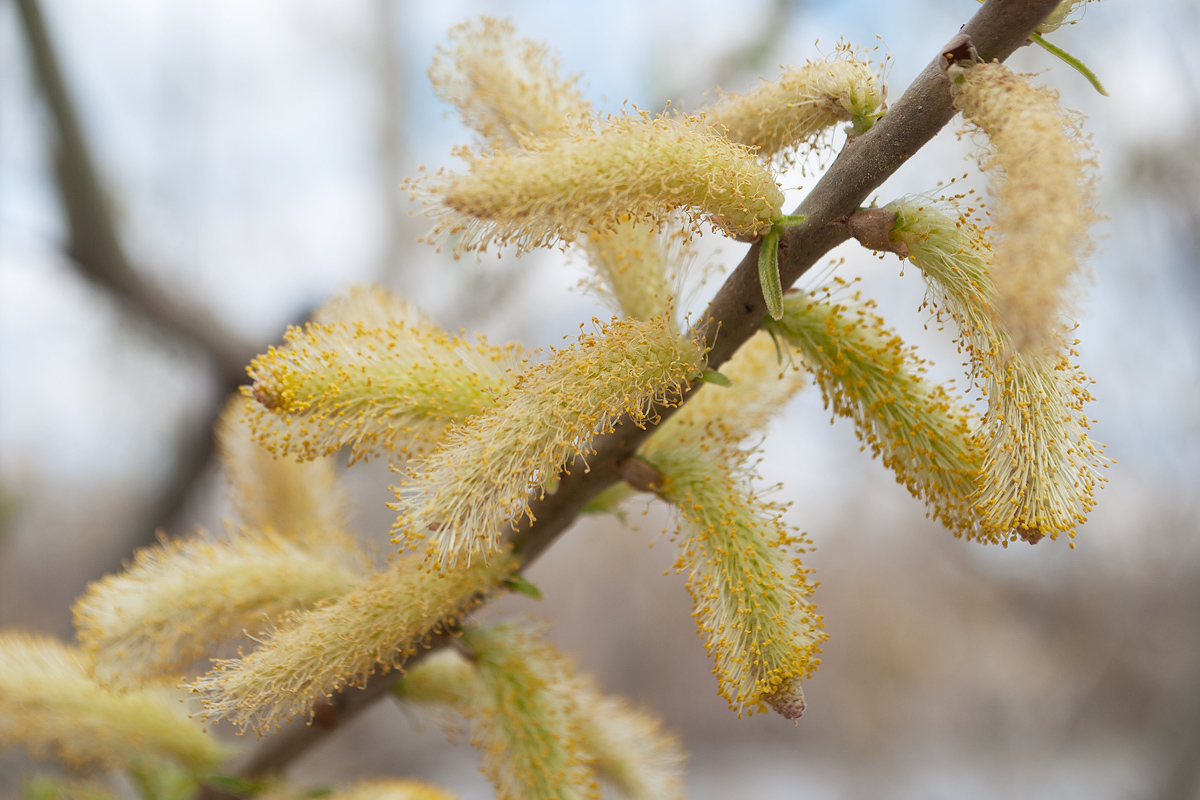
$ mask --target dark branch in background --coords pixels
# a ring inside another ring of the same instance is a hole
[[[70,236],[66,252],[87,279],[119,298],[125,310],[208,357],[217,381],[217,404],[182,437],[174,473],[148,510],[146,518],[138,528],[136,545],[153,544],[155,529],[166,525],[178,514],[193,484],[210,460],[214,449],[212,430],[224,398],[245,380],[244,367],[255,353],[254,347],[235,338],[214,319],[177,298],[132,265],[122,245],[109,202],[37,0],[17,0],[29,55],[56,132],[55,176]],[[119,562],[104,568],[103,573],[119,568]]]
[[[793,214],[805,216],[805,222],[788,230],[780,260],[781,282],[787,288],[827,253],[852,236],[849,219],[863,201],[954,117],[950,85],[942,67],[941,51],[886,114],[872,129],[849,144]],[[518,529],[507,529],[504,538],[511,543],[526,569],[572,523],[583,507],[605,489],[621,479],[621,467],[652,430],[627,423],[593,441],[593,454],[588,457],[589,469],[579,459],[561,476],[556,492],[531,501],[530,510],[536,521]],[[766,309],[758,279],[758,248],[756,243],[715,296],[698,327],[709,347],[709,368],[716,369],[758,330]],[[237,771],[247,779],[280,770],[386,691],[398,676],[374,677],[365,690],[346,690],[332,703],[333,713],[322,709],[320,726],[296,719],[249,756]],[[1003,60],[1027,41],[1027,37],[1056,6],[1059,0],[989,0],[962,30],[951,46],[958,46],[966,35],[984,61]],[[228,797],[218,790],[206,787],[204,798]],[[664,420],[674,409],[660,408]]]

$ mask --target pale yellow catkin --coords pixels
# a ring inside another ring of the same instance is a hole
[[[551,648],[523,628],[510,626],[470,629],[464,636],[464,642],[473,652],[481,691],[475,703],[464,709],[473,720],[472,741],[481,750],[482,768],[495,787],[498,800],[579,800],[599,797],[599,789],[583,746],[578,703],[570,683],[568,663]]]
[[[760,157],[788,164],[807,149],[815,149],[824,133],[840,122],[851,122],[855,134],[865,133],[884,112],[886,91],[868,64],[858,59],[849,47],[842,47],[830,58],[791,68],[775,81],[766,81],[746,94],[725,95],[703,115],[706,123],[723,132],[732,141],[753,148]]]
[[[544,44],[525,38],[518,38],[514,26],[509,22],[484,16],[451,28],[446,45],[438,48],[428,75],[438,96],[456,108],[463,122],[476,133],[488,148],[514,147],[530,137],[549,137],[590,126],[594,117],[589,103],[582,98],[577,76],[561,77],[559,63]]]
[[[458,800],[456,796],[439,787],[424,782],[404,779],[382,779],[377,779],[361,781],[345,789],[327,796],[329,800]]]
[[[865,448],[882,461],[913,496],[925,502],[930,514],[958,534],[976,538],[978,534],[971,503],[981,465],[977,446],[971,435],[975,422],[964,402],[924,376],[925,364],[873,311],[871,305],[859,302],[857,295],[847,301],[836,301],[829,290],[812,293],[797,291],[785,297],[783,319],[769,326],[800,351],[833,413],[851,419]]]
[[[447,426],[497,404],[522,367],[524,352],[516,345],[493,347],[481,337],[475,342],[448,335],[401,302],[378,293],[360,294],[334,300],[334,307],[318,317],[330,320],[287,330],[284,347],[273,347],[252,362],[249,372],[254,384],[243,391],[257,401],[246,414],[254,439],[276,455],[309,460],[332,453],[349,444],[353,460],[386,453],[410,457],[430,452]],[[360,313],[366,321],[354,319]]]
[[[337,480],[333,461],[325,458],[302,463],[295,457],[274,455],[253,438],[253,432],[246,419],[253,411],[250,400],[235,395],[227,404],[217,424],[216,436],[219,451],[228,482],[230,500],[245,527],[260,530],[273,530],[288,539],[317,548],[333,550],[344,548],[353,549],[353,541],[344,535],[347,524],[349,499]]]
[[[335,602],[284,619],[254,652],[237,659],[222,661],[190,687],[203,703],[206,717],[231,719],[237,725],[265,733],[295,715],[309,710],[313,703],[349,685],[360,685],[376,671],[397,668],[435,633],[447,630],[500,585],[514,567],[513,558],[501,552],[486,563],[479,561],[439,572],[429,570],[419,555],[399,559]]]
[[[693,341],[680,333],[669,320],[659,317],[647,321],[614,319],[593,333],[582,332],[575,344],[525,373],[501,406],[469,419],[448,432],[436,453],[412,468],[397,495],[398,519],[393,531],[397,539],[412,546],[426,538],[439,564],[450,564],[488,554],[497,548],[506,523],[518,524],[527,511],[530,494],[543,489],[579,454],[587,457],[590,439],[611,429],[626,414],[634,424],[643,424],[653,418],[655,404],[675,402],[704,367],[703,350]]]
[[[100,684],[122,690],[157,683],[178,683],[190,663],[212,654],[222,644],[261,630],[287,612],[308,607],[345,593],[361,583],[366,558],[351,548],[336,554],[324,548],[314,550],[272,531],[232,530],[229,539],[217,540],[200,533],[183,540],[166,541],[139,551],[129,569],[91,584],[72,607],[79,644],[93,657],[93,675]]]
[[[1016,350],[1035,355],[1057,351],[1066,332],[1062,318],[1081,268],[1081,261],[1091,250],[1089,227],[1096,219],[1090,169],[1095,165],[1088,140],[1080,131],[1080,119],[1061,110],[1056,92],[1030,84],[1029,79],[998,63],[951,68],[955,76],[955,104],[969,124],[986,134],[988,146],[979,158],[998,186],[997,199],[992,209],[995,241],[992,277],[998,297],[998,309]]]
[[[603,695],[591,679],[573,672],[570,663],[545,645],[525,653],[525,658],[536,659],[551,655],[555,663],[535,668],[544,674],[557,675],[556,691],[564,691],[573,696],[581,747],[591,768],[606,787],[631,800],[674,800],[682,797],[682,766],[685,756],[677,739],[665,733],[659,721],[633,708],[621,698]],[[452,707],[469,717],[478,716],[480,700],[487,697],[475,664],[454,651],[445,651],[422,661],[397,687],[397,694],[403,699],[424,705]]]
[[[22,745],[36,758],[56,757],[72,765],[123,768],[138,765],[149,759],[169,758],[196,772],[215,767],[226,754],[223,747],[188,718],[181,706],[157,691],[140,691],[118,694],[101,687],[89,676],[90,662],[84,653],[48,637],[9,631],[0,633],[0,747]]]
[[[659,231],[654,225],[625,220],[611,229],[588,232],[584,248],[597,278],[599,294],[614,310],[632,318],[645,320],[670,313],[676,294],[675,288],[692,257],[686,241],[686,232],[679,230],[670,233]]]
[[[665,483],[659,494],[677,509],[680,554],[675,569],[688,571],[688,587],[694,601],[693,615],[713,662],[720,693],[735,711],[752,713],[770,708],[789,719],[797,719],[805,709],[801,683],[817,669],[820,645],[825,639],[821,618],[809,599],[814,587],[798,557],[809,547],[807,539],[790,531],[781,518],[782,509],[758,498],[750,488],[744,453],[729,446],[717,425],[682,440],[651,438],[639,453],[662,474]]]
[[[1095,505],[1094,492],[1104,480],[1100,471],[1109,464],[1103,446],[1091,439],[1084,405],[1091,400],[1090,380],[1073,360],[1075,353],[1061,340],[1056,350],[1024,352],[1014,348],[992,279],[992,252],[985,232],[965,214],[922,198],[906,198],[887,205],[898,216],[891,238],[905,245],[930,286],[928,301],[939,313],[948,314],[958,326],[960,344],[969,356],[973,381],[985,390],[989,407],[975,435],[981,454],[980,474],[970,503],[975,539],[1006,544],[1019,539],[1035,542],[1047,535],[1054,538],[1065,532],[1071,538]]]
[[[467,174],[429,173],[407,184],[416,199],[424,200],[428,214],[437,221],[427,238],[436,243],[456,234],[455,251],[485,251],[491,246],[515,245],[519,253],[560,242],[572,242],[584,233],[610,229],[629,219],[659,228],[680,214],[695,228],[704,217],[731,236],[752,237],[765,232],[782,216],[783,195],[773,177],[744,146],[734,144],[696,119],[681,115],[662,117],[623,114],[609,118],[594,131],[526,142],[528,149],[476,154],[464,148],[458,152],[468,163]]]

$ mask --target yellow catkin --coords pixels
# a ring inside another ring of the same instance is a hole
[[[229,485],[229,497],[243,524],[250,529],[273,530],[289,539],[315,546],[331,545],[337,547],[350,544],[344,534],[349,501],[343,488],[338,484],[333,462],[329,459],[301,462],[291,456],[276,456],[254,440],[252,430],[246,419],[253,410],[250,400],[236,395],[227,404],[217,424],[216,438]]]
[[[594,116],[589,103],[583,99],[576,76],[561,78],[559,62],[544,44],[518,37],[512,23],[488,17],[481,17],[450,29],[447,45],[438,49],[428,74],[437,96],[457,109],[462,120],[491,148],[512,147],[529,137],[549,137],[590,125]]]
[[[599,294],[616,310],[632,318],[645,320],[671,312],[676,294],[676,288],[693,256],[689,249],[685,231],[661,232],[652,224],[625,221],[608,230],[590,232],[584,245],[589,261],[597,277]]]
[[[324,796],[331,800],[457,800],[457,796],[428,783],[404,779],[374,779],[359,782],[346,789]]]
[[[555,691],[567,692],[573,697],[576,717],[574,721],[587,762],[602,782],[630,800],[672,800],[682,797],[682,766],[685,756],[677,739],[663,732],[659,721],[633,708],[621,698],[603,695],[590,679],[572,672],[569,664],[545,645],[525,652],[525,658],[538,659],[553,654],[554,664],[530,666],[528,670],[558,676]],[[488,697],[475,664],[454,651],[445,651],[425,660],[399,684],[397,694],[404,699],[425,705],[446,706],[456,709],[468,717],[477,716],[480,699]]]
[[[956,68],[955,103],[968,123],[987,135],[988,145],[980,160],[998,185],[997,198],[992,210],[996,240],[992,276],[998,300],[998,309],[1016,350],[1036,355],[1057,350],[1064,335],[1063,314],[1083,259],[1091,249],[1088,227],[1096,218],[1089,168],[1095,165],[1087,139],[1080,133],[1080,119],[1061,110],[1056,92],[1031,85],[1027,77],[1014,73],[999,63]]]
[[[576,694],[579,699],[581,733],[585,747],[593,759],[593,768],[603,783],[616,789],[620,795],[633,800],[680,800],[684,797],[682,769],[686,756],[677,738],[663,731],[659,720],[634,708],[624,698],[603,695],[591,681],[581,679]]]
[[[412,546],[426,537],[439,563],[450,564],[495,550],[506,523],[515,523],[527,512],[530,493],[544,489],[577,454],[587,456],[592,437],[610,430],[624,414],[640,425],[652,418],[654,404],[674,402],[701,371],[704,363],[702,349],[662,317],[647,321],[615,319],[592,333],[583,332],[571,348],[555,352],[552,359],[529,370],[511,391],[504,405],[473,418],[448,432],[438,450],[410,471],[396,498],[400,514],[392,532]]]
[[[1057,351],[1024,352],[1014,348],[991,276],[993,255],[985,234],[966,216],[919,198],[896,201],[887,207],[898,215],[892,239],[903,243],[930,286],[928,303],[954,320],[959,329],[959,341],[970,358],[973,381],[987,392],[988,410],[976,434],[983,460],[977,487],[970,501],[978,539],[1006,544],[1017,539],[1035,542],[1047,534],[1053,538],[1065,532],[1071,537],[1095,504],[1094,491],[1104,480],[1099,471],[1108,464],[1103,446],[1091,440],[1084,405],[1091,400],[1090,380],[1073,360],[1075,353],[1060,341]]]
[[[219,662],[207,675],[192,684],[192,691],[201,697],[207,717],[226,718],[263,734],[295,715],[309,710],[313,703],[349,685],[362,685],[375,671],[397,668],[435,633],[449,629],[508,576],[515,565],[511,557],[503,553],[486,564],[480,561],[439,572],[428,570],[420,556],[401,558],[335,602],[285,619],[256,651],[241,658]]]
[[[884,111],[886,93],[869,64],[860,61],[849,47],[842,47],[830,58],[791,68],[775,81],[763,81],[761,85],[748,93],[723,96],[703,117],[706,123],[723,132],[732,141],[755,149],[760,157],[790,164],[804,149],[815,148],[824,133],[840,122],[850,122],[856,135],[865,132]]]
[[[754,236],[767,231],[782,215],[783,195],[773,177],[753,156],[748,148],[732,143],[696,119],[681,115],[665,117],[620,114],[605,121],[598,130],[526,142],[527,149],[478,154],[462,148],[458,153],[468,162],[467,174],[437,173],[409,182],[415,199],[425,198],[428,214],[437,220],[428,238],[437,244],[450,235],[458,235],[455,251],[485,251],[491,246],[515,245],[520,253],[559,242],[572,242],[583,233],[610,229],[627,219],[660,227],[680,212],[695,227],[704,216],[730,236]]]
[[[569,666],[563,658],[529,632],[517,627],[499,626],[468,631],[463,642],[474,652],[480,692],[475,702],[463,709],[473,720],[472,741],[481,750],[482,770],[494,784],[498,800],[574,800],[599,797],[599,790],[581,739],[579,705],[570,683]]]
[[[961,398],[953,397],[941,386],[924,378],[924,362],[865,304],[859,304],[857,295],[848,302],[836,302],[828,291],[815,293],[793,292],[785,298],[783,318],[771,327],[800,351],[822,391],[827,406],[837,415],[852,419],[860,439],[915,497],[924,501],[931,515],[959,534],[977,535],[970,502],[981,465],[971,431],[975,423]]]
[[[518,346],[498,347],[448,335],[395,299],[362,294],[334,301],[337,305],[322,317],[334,319],[287,330],[284,347],[273,347],[253,361],[248,372],[255,383],[243,391],[257,401],[246,414],[254,438],[276,456],[293,455],[302,460],[314,459],[350,445],[353,460],[391,451],[409,457],[430,451],[446,426],[495,405],[514,380],[524,354]],[[366,321],[350,318],[360,312]]]
[[[680,553],[675,569],[687,569],[697,627],[714,662],[720,693],[737,713],[771,710],[796,720],[805,709],[801,682],[816,670],[820,645],[826,638],[814,605],[808,599],[814,588],[799,558],[809,544],[805,538],[790,531],[781,518],[782,509],[761,500],[750,489],[744,453],[729,446],[718,427],[680,440],[653,437],[642,449],[640,454],[662,474],[665,483],[660,495],[674,506],[679,518],[678,536]]]
[[[169,758],[192,770],[201,771],[217,765],[225,754],[221,746],[191,721],[178,703],[157,692],[144,691],[116,694],[98,685],[89,675],[90,664],[86,655],[51,638],[9,631],[0,634],[0,747],[22,744],[35,758],[56,757],[72,765],[123,768],[157,758]]]
[[[342,595],[361,583],[365,558],[352,548],[335,554],[326,548],[313,550],[272,531],[234,530],[228,540],[214,540],[202,533],[182,540],[168,541],[140,550],[128,570],[93,583],[72,608],[80,645],[94,658],[93,675],[102,685],[126,689],[152,683],[177,683],[188,665],[247,632],[257,632],[287,612]]]

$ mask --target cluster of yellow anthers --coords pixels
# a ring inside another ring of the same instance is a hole
[[[969,503],[981,465],[970,436],[974,425],[963,401],[950,395],[945,388],[924,378],[925,364],[872,310],[872,303],[858,303],[858,294],[844,302],[837,302],[834,291],[827,289],[812,293],[796,291],[786,298],[783,319],[768,323],[767,328],[798,348],[822,391],[828,408],[838,415],[852,419],[864,444],[896,474],[897,480],[928,507],[931,514],[957,533],[971,535],[975,525]],[[837,289],[845,285],[837,278]]]
[[[669,800],[682,797],[681,767],[684,757],[676,739],[661,732],[659,724],[616,698],[603,696],[590,680],[575,673],[570,662],[538,638],[538,632],[513,625],[468,630],[462,643],[473,655],[469,660],[450,650],[419,664],[397,687],[398,697],[421,706],[451,707],[473,722],[472,739],[484,754],[484,768],[501,798],[515,800],[531,797],[597,798],[598,778],[632,800]]]
[[[336,600],[306,612],[285,616],[254,652],[237,659],[218,661],[211,671],[191,686],[204,704],[206,716],[229,719],[263,734],[299,713],[306,712],[316,702],[349,685],[361,685],[379,669],[397,668],[436,633],[447,632],[461,621],[465,614],[501,587],[514,568],[513,560],[502,552],[490,559],[439,571],[429,570],[420,554],[400,558]]]
[[[91,677],[91,659],[83,652],[47,637],[8,632],[0,634],[0,748],[22,743],[36,758],[55,756],[73,765],[112,768],[145,767],[158,760],[167,759],[198,773],[216,767],[226,754],[217,741],[191,722],[182,708],[167,695],[151,689],[117,693],[101,686]]]
[[[532,137],[551,137],[564,134],[571,129],[589,128],[595,118],[590,105],[583,97],[575,77],[560,77],[558,63],[545,44],[517,36],[511,23],[486,17],[458,25],[450,31],[448,46],[439,47],[428,74],[438,96],[457,109],[464,123],[476,132],[484,146],[495,149],[515,146]]]
[[[789,69],[775,81],[763,81],[759,87],[743,95],[725,95],[703,116],[706,122],[724,133],[732,141],[754,148],[760,158],[789,165],[803,149],[816,149],[822,135],[840,122],[849,122],[855,134],[865,133],[884,112],[886,92],[867,62],[859,59],[849,46],[840,46],[833,57]]]
[[[499,347],[447,335],[419,314],[377,290],[358,289],[323,320],[287,330],[284,347],[273,347],[253,361],[248,372],[254,382],[245,392],[258,402],[247,410],[254,437],[272,453],[310,459],[333,453],[349,443],[353,460],[394,450],[403,456],[421,455],[432,448],[444,427],[497,405],[512,383],[525,354],[517,345]],[[366,311],[367,320],[334,318],[360,310]]]
[[[820,643],[826,639],[814,607],[807,599],[813,588],[798,557],[809,542],[791,532],[781,519],[781,509],[758,498],[750,487],[749,452],[739,448],[742,441],[761,430],[800,385],[800,373],[780,367],[771,337],[761,334],[745,346],[724,369],[732,387],[703,387],[692,401],[654,433],[638,453],[663,476],[659,495],[674,506],[679,518],[679,569],[687,569],[697,625],[713,658],[721,693],[735,710],[752,712],[769,707],[789,719],[798,719],[804,708],[801,683],[816,667]]]
[[[966,215],[957,215],[920,200],[900,200],[887,207],[898,215],[892,240],[903,243],[930,285],[929,303],[952,317],[959,329],[960,343],[969,355],[974,380],[987,391],[988,410],[975,436],[981,455],[977,485],[970,497],[970,509],[977,526],[975,536],[986,541],[1007,543],[1018,538],[1033,541],[1066,533],[1072,537],[1093,506],[1095,487],[1104,480],[1099,470],[1108,464],[1101,445],[1091,440],[1084,404],[1090,400],[1090,380],[1071,359],[1076,355],[1062,337],[1061,324],[1052,345],[1028,353],[1015,347],[992,275],[1001,271],[985,235]]]
[[[1038,87],[999,63],[950,68],[955,80],[955,102],[967,122],[987,135],[988,146],[981,156],[981,165],[1002,180],[992,212],[997,236],[991,271],[997,297],[997,310],[1016,350],[1027,353],[1055,352],[1064,333],[1061,318],[1082,258],[1090,251],[1089,226],[1096,220],[1089,167],[1094,166],[1088,140],[1081,134],[1079,117],[1061,110],[1054,91]]]
[[[668,318],[658,317],[648,320],[613,320],[592,333],[582,333],[575,344],[524,373],[501,405],[446,431],[436,452],[412,467],[397,496],[400,513],[394,531],[398,539],[414,544],[427,538],[442,565],[495,551],[506,523],[516,524],[527,511],[530,492],[544,488],[578,455],[586,457],[591,438],[611,430],[623,415],[638,425],[654,418],[656,405],[675,403],[704,368],[704,353],[699,345],[679,332]]]

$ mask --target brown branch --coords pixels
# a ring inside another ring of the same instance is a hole
[[[948,123],[954,114],[949,82],[941,66],[941,51],[876,125],[845,148],[826,174],[793,213],[805,216],[805,222],[789,229],[780,261],[782,283],[787,288],[829,251],[851,236],[848,220],[866,198]],[[564,472],[554,493],[532,499],[530,509],[534,522],[519,528],[509,527],[504,536],[522,561],[522,570],[538,558],[573,521],[585,505],[621,478],[620,466],[654,429],[626,423],[595,439],[586,464],[579,458]],[[756,243],[712,300],[697,329],[709,347],[709,367],[716,369],[758,330],[766,309],[758,279]],[[989,0],[961,31],[968,37],[983,60],[1004,60],[1027,40],[1028,36],[1057,4],[1059,0]],[[290,724],[285,730],[286,746],[264,743],[271,757],[249,757],[244,775],[257,778],[269,769],[280,770],[336,727],[329,719],[322,727]],[[381,697],[397,678],[392,676],[381,689],[370,684],[366,691]],[[659,421],[672,414],[674,407],[659,407]],[[336,716],[339,723],[354,715],[349,712]],[[354,701],[357,709],[370,703]],[[224,796],[210,791],[207,798]]]

